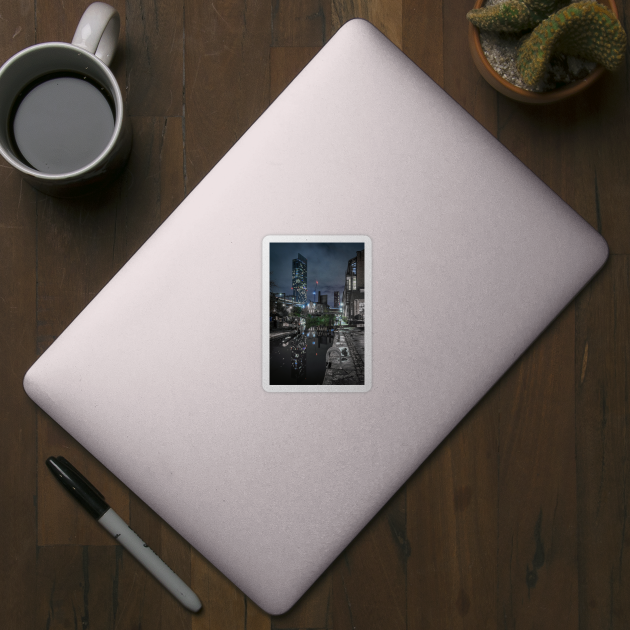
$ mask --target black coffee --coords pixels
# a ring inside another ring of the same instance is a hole
[[[80,75],[68,74],[56,74],[41,78],[27,86],[18,97],[14,106],[11,129],[16,152],[23,161],[38,171],[53,174],[69,173],[85,166],[98,157],[106,147],[112,137],[114,129],[114,109],[111,97],[105,88]]]

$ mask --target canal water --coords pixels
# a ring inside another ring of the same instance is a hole
[[[304,332],[270,340],[270,385],[319,385],[323,383],[326,367],[326,354],[334,340],[332,332]]]

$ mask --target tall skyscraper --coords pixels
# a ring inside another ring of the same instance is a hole
[[[339,308],[340,303],[339,296],[339,291],[335,291],[334,294],[334,308]]]
[[[306,303],[307,299],[307,259],[298,253],[298,257],[292,261],[292,282],[293,294],[297,303]]]

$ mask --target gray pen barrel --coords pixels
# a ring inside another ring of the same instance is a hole
[[[97,521],[124,547],[183,605],[188,609],[194,612],[198,611],[202,605],[200,600],[195,594],[157,555],[149,546],[145,544],[118,514],[111,507]]]

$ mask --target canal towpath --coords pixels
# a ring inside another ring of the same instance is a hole
[[[365,385],[364,358],[364,330],[352,327],[343,327],[335,330],[335,338],[329,353],[330,360],[324,376],[323,385]]]

